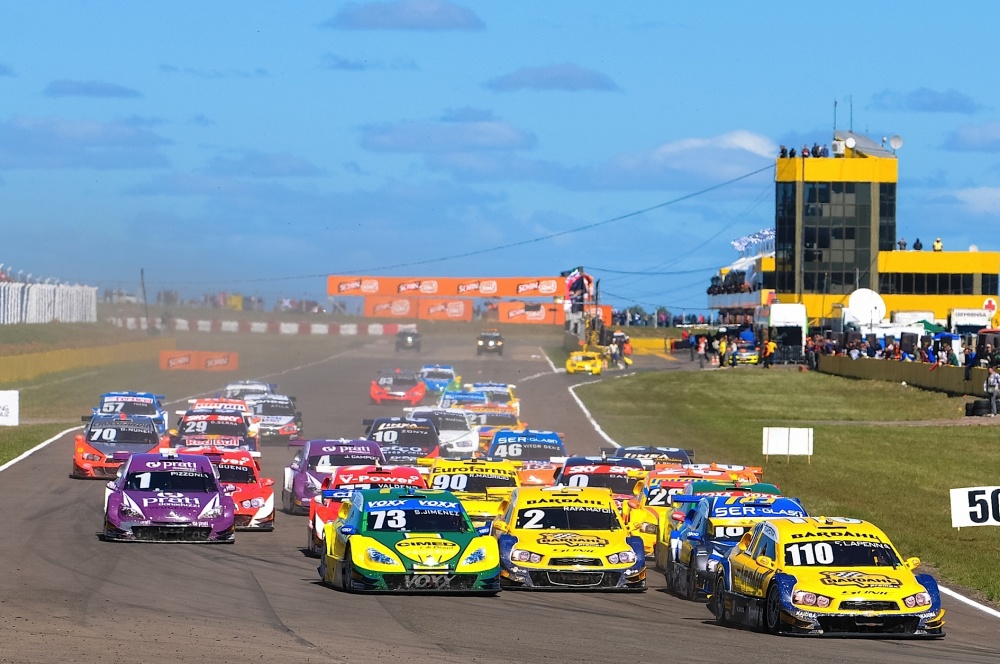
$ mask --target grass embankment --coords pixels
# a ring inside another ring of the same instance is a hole
[[[140,340],[147,338],[145,334],[122,329],[107,323],[50,323],[48,324],[32,324],[0,325],[0,356],[15,355],[65,348],[78,348],[107,345]]]
[[[26,424],[16,427],[0,427],[0,464],[60,431],[81,424],[80,416],[89,413],[100,393],[116,390],[150,391],[166,395],[168,401],[219,389],[226,382],[269,375],[293,367],[318,361],[340,351],[367,341],[367,337],[281,337],[274,335],[213,335],[192,333],[178,336],[177,348],[195,350],[222,350],[240,352],[240,370],[229,373],[182,371],[161,371],[155,361],[120,364],[46,375],[31,381],[0,384],[0,389],[16,389],[20,391],[20,419]],[[280,384],[282,378],[278,375],[269,379]]]
[[[908,421],[960,419],[966,400],[875,381],[857,381],[821,374],[749,369],[645,375],[581,387],[577,392],[610,435],[621,444],[658,443],[694,448],[699,461],[765,466],[765,480],[779,484],[786,494],[799,497],[812,515],[846,516],[870,520],[884,529],[905,556],[915,555],[938,570],[942,579],[980,590],[989,600],[1000,600],[1000,567],[996,566],[1000,540],[1000,529],[986,527],[957,530],[950,528],[949,488],[998,485],[996,470],[1000,461],[1000,426],[910,426]],[[809,426],[814,429],[815,453],[810,464],[803,457],[775,458],[765,465],[762,453],[762,428],[766,426]]]

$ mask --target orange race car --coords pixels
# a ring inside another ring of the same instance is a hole
[[[218,473],[219,482],[225,493],[231,497],[235,505],[235,522],[237,531],[256,530],[269,531],[273,530],[275,517],[273,479],[261,477],[257,459],[247,451],[215,448],[207,447],[184,453],[203,454],[208,457]]]
[[[131,453],[150,453],[169,445],[169,437],[159,435],[156,424],[152,419],[147,417],[131,418],[124,414],[114,415],[97,414],[87,418],[88,423],[84,431],[76,435],[74,441],[74,457],[71,477],[83,479],[114,479],[124,459]]]
[[[359,489],[375,489],[400,486],[405,487],[428,488],[424,477],[416,468],[407,466],[383,467],[379,465],[355,465],[339,467],[333,476],[324,480],[320,494],[313,497],[309,504],[309,517],[307,525],[307,554],[318,558],[325,549],[324,531],[326,523],[337,520],[343,500]]]
[[[470,404],[462,406],[464,410],[471,414],[472,427],[478,432],[481,450],[486,451],[492,443],[496,433],[500,431],[524,431],[528,426],[520,420],[518,411],[511,407],[492,404]]]

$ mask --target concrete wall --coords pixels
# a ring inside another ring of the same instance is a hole
[[[160,350],[173,350],[175,346],[175,338],[160,338],[95,347],[72,349],[62,349],[42,352],[0,357],[0,383],[28,380],[47,374],[75,369],[148,360],[157,362]]]
[[[822,356],[820,360],[819,371],[830,374],[853,378],[888,381],[898,383],[905,381],[909,385],[956,395],[974,395],[981,398],[987,397],[982,387],[987,375],[986,369],[980,368],[971,369],[970,381],[963,381],[965,368],[959,367],[943,366],[930,370],[930,364],[869,359],[852,360],[845,356]]]

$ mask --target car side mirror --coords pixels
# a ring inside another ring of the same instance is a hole
[[[115,485],[114,481],[110,481],[106,483],[106,487],[111,490],[115,490]]]
[[[640,496],[644,487],[644,481],[639,481],[634,484],[633,490],[633,494],[636,496]]]
[[[752,536],[752,532],[746,532],[743,536],[737,545],[737,550],[742,553],[747,551],[749,547]]]
[[[768,569],[775,569],[775,564],[773,560],[767,556],[761,555],[756,558],[756,562],[759,566],[764,567]]]
[[[913,570],[920,566],[921,560],[917,557],[911,557],[906,560],[904,564],[907,569]]]
[[[670,519],[676,522],[682,522],[686,519],[684,512],[676,510],[670,513]]]

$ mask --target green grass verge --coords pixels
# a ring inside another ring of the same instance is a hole
[[[641,374],[632,378],[582,386],[577,392],[610,435],[621,444],[669,444],[696,449],[698,461],[765,466],[765,480],[779,484],[786,494],[800,497],[811,514],[863,518],[882,526],[905,556],[915,555],[937,570],[942,579],[978,590],[991,601],[1000,600],[1000,569],[996,564],[1000,541],[1000,529],[987,527],[956,530],[950,527],[949,488],[996,485],[1000,448],[1000,428],[989,426],[906,426],[908,420],[960,419],[965,400],[886,383],[850,380],[823,374],[756,370]],[[816,452],[809,464],[805,458],[772,458],[766,465],[761,453],[763,426],[813,426]]]
[[[38,352],[60,348],[76,348],[105,345],[141,340],[148,338],[145,333],[125,330],[106,323],[50,323],[48,324],[34,324],[0,325],[0,356]]]
[[[80,424],[79,419],[77,422],[55,423],[28,425],[22,425],[15,427],[0,427],[0,464],[7,462],[43,441],[67,429]],[[72,449],[68,449],[66,456],[67,470],[71,464],[73,453]]]

